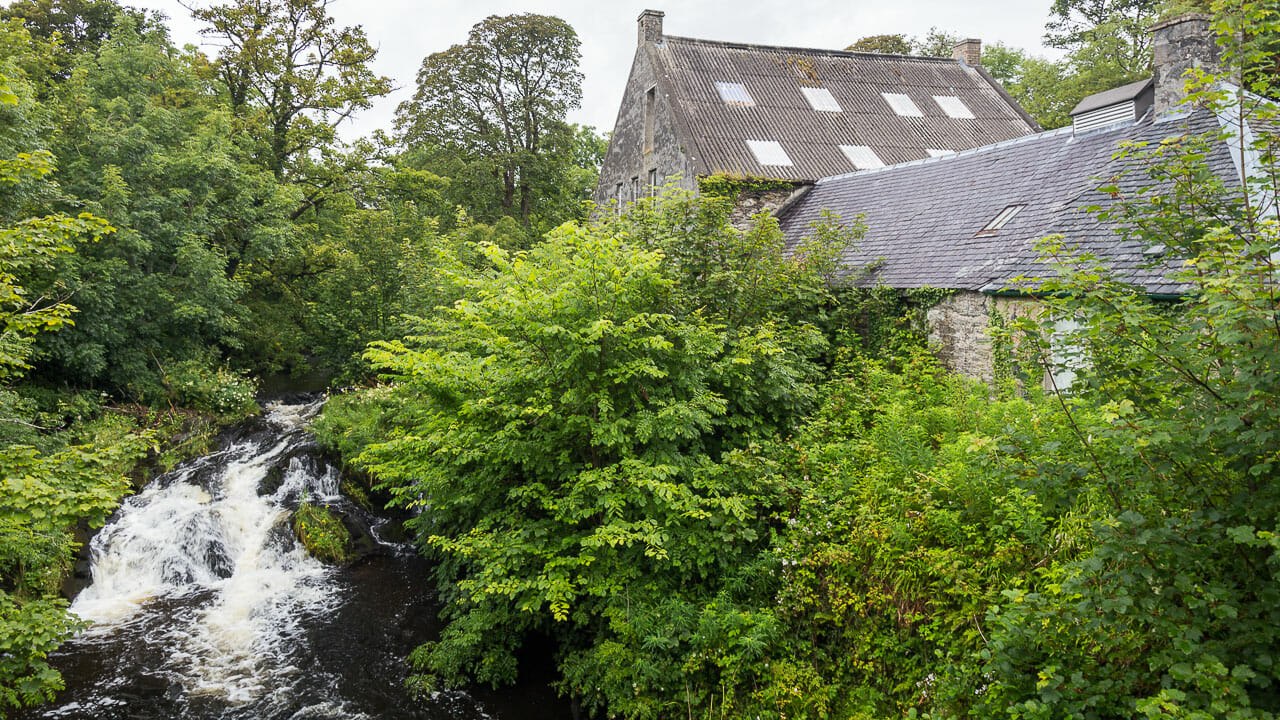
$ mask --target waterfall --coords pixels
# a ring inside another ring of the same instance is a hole
[[[266,414],[225,433],[218,451],[184,463],[126,500],[90,543],[91,581],[74,600],[70,610],[91,625],[52,658],[68,686],[52,705],[20,712],[18,718],[164,719],[177,717],[209,720],[406,718],[468,720],[507,716],[523,718],[561,717],[563,709],[541,681],[480,700],[463,691],[442,692],[423,700],[404,694],[405,657],[417,644],[438,637],[437,607],[428,564],[406,543],[380,539],[395,536],[389,517],[359,507],[339,494],[340,472],[319,451],[306,425],[321,410],[322,400],[268,403]],[[329,505],[345,517],[356,541],[358,560],[345,566],[328,566],[310,557],[297,542],[289,520],[302,501]]]
[[[171,667],[190,693],[220,696],[232,703],[248,703],[298,672],[298,668],[271,662],[289,654],[284,646],[295,633],[298,618],[330,609],[335,600],[332,587],[325,582],[327,568],[304,552],[289,529],[290,505],[303,495],[324,501],[337,499],[336,472],[310,473],[300,458],[291,458],[279,487],[269,494],[259,494],[259,487],[281,459],[309,442],[304,423],[318,412],[320,401],[302,405],[275,404],[268,408],[267,422],[279,430],[278,438],[243,439],[149,485],[142,493],[125,501],[116,521],[95,536],[92,545],[92,583],[76,598],[71,612],[94,624],[92,632],[109,633],[137,616],[151,599],[204,595],[208,599],[187,625],[170,628]]]

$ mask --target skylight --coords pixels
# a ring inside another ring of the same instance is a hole
[[[748,140],[747,143],[760,165],[787,166],[793,166],[792,162],[778,141],[768,141]]]
[[[840,148],[856,169],[861,170],[872,169],[884,167],[884,163],[869,146],[839,145]]]
[[[975,237],[994,235],[1010,221],[1019,211],[1025,207],[1024,203],[1006,207],[981,230],[975,234]]]
[[[939,106],[949,117],[959,119],[974,119],[974,115],[964,103],[957,96],[933,96],[934,100]]]
[[[926,153],[931,157],[941,157],[953,154],[955,154],[955,150],[943,149],[925,149]]]
[[[841,108],[829,90],[825,88],[803,87],[800,89],[813,109],[817,111],[828,112],[842,112]]]
[[[905,94],[893,93],[881,93],[885,100],[897,114],[901,116],[918,117],[923,117],[923,114],[909,96]]]
[[[720,95],[726,104],[733,105],[754,106],[755,104],[753,100],[747,91],[744,84],[731,82],[716,82],[715,84]]]

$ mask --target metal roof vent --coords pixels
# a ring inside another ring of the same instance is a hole
[[[1152,79],[1145,79],[1084,98],[1070,113],[1073,119],[1074,132],[1079,133],[1121,122],[1135,122],[1143,116],[1152,105],[1154,100],[1154,84]]]

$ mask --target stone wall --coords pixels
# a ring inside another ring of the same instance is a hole
[[[774,214],[788,201],[797,190],[793,188],[783,188],[767,190],[746,190],[739,193],[729,217],[730,225],[739,230],[745,230],[750,226],[752,217],[762,213]]]
[[[655,61],[650,47],[643,45],[637,49],[618,115],[593,198],[598,205],[605,206],[615,201],[619,184],[622,188],[622,205],[650,195],[649,179],[651,170],[657,170],[658,193],[667,184],[672,183],[681,188],[696,191],[697,171],[688,153],[678,140],[670,99],[664,94],[655,74]],[[652,150],[646,150],[645,136],[647,93],[651,89],[655,89]]]
[[[989,329],[994,310],[1007,321],[1038,312],[1039,305],[1036,301],[1026,298],[995,296],[969,291],[958,291],[927,311],[929,338],[938,350],[938,356],[946,367],[956,373],[990,383],[994,381],[995,366]]]

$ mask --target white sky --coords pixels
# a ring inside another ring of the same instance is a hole
[[[867,35],[898,33],[923,37],[932,26],[965,37],[977,37],[987,45],[998,41],[1055,58],[1060,53],[1041,47],[1043,28],[1052,0],[699,0],[626,0],[615,2],[588,0],[336,0],[329,7],[338,25],[362,25],[372,44],[379,49],[374,71],[392,78],[398,90],[379,100],[342,132],[345,137],[365,135],[379,128],[390,129],[396,105],[412,95],[417,71],[424,57],[465,41],[471,26],[488,16],[532,12],[562,17],[575,29],[582,43],[583,105],[568,119],[606,131],[612,129],[636,44],[636,17],[647,7],[666,12],[664,31],[671,35],[774,45],[839,49]],[[177,0],[122,0],[123,4],[163,11],[168,17],[173,38],[178,44],[201,43],[197,25]]]

